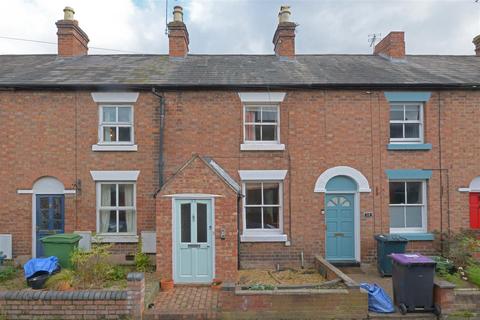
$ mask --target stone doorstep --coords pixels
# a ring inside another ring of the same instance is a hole
[[[432,313],[408,313],[404,315],[402,315],[399,313],[393,313],[385,314],[372,312],[368,312],[368,319],[383,319],[394,320],[411,319],[422,320],[437,319],[437,317]]]

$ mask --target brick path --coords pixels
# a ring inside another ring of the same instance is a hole
[[[155,307],[147,312],[146,319],[215,319],[219,310],[219,296],[225,291],[214,290],[207,286],[200,286],[196,287],[188,286],[176,286],[173,290],[167,291],[160,291],[155,300]]]

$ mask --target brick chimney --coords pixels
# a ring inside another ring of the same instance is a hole
[[[80,28],[77,20],[74,20],[74,12],[73,8],[69,7],[65,7],[64,12],[64,19],[56,22],[57,27],[58,29],[57,33],[58,39],[58,55],[64,57],[69,57],[87,55],[88,51],[88,45],[89,39],[86,33]]]
[[[476,36],[473,40],[474,41],[472,41],[475,46],[475,50],[476,56],[480,56],[480,35]]]
[[[291,60],[295,59],[295,30],[297,25],[293,22],[289,22],[291,13],[289,6],[283,5],[285,6],[281,6],[280,11],[278,15],[279,22],[273,38],[274,50],[276,55],[280,58]]]
[[[169,50],[169,56],[176,58],[184,58],[187,56],[189,49],[188,47],[189,43],[189,35],[186,26],[183,21],[183,8],[180,6],[175,6],[173,13],[173,21],[168,24]]]
[[[374,50],[374,54],[382,56],[390,59],[394,59],[400,60],[405,59],[405,49],[404,32],[396,31],[392,31],[375,46]]]

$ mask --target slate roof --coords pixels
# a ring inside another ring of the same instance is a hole
[[[55,55],[0,55],[0,87],[32,86],[117,86],[146,87],[150,86],[165,87],[282,87],[373,86],[445,86],[460,87],[480,84],[480,57],[472,56],[432,56],[408,55],[404,62],[393,62],[379,56],[371,55],[298,55],[293,62],[281,61],[275,55],[190,55],[184,60],[174,60],[165,55],[92,55],[69,58],[62,58]]]

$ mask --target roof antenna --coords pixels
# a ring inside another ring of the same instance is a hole
[[[370,47],[374,47],[377,41],[379,41],[381,38],[381,33],[375,33],[373,34],[369,34],[368,37],[368,41],[370,45]]]
[[[169,31],[168,30],[168,7],[169,9],[168,2],[170,1],[166,0],[165,1],[165,35],[168,35]],[[178,0],[174,0],[176,1]]]

